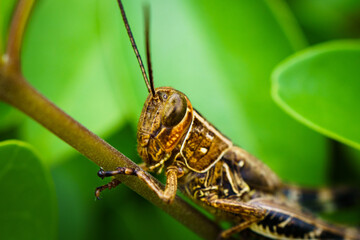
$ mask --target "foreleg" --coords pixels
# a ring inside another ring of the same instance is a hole
[[[145,183],[146,183],[149,188],[158,195],[158,197],[167,203],[171,203],[174,199],[176,195],[177,187],[177,178],[178,172],[177,168],[169,167],[166,172],[167,179],[166,182],[165,190],[162,190],[159,185],[148,176],[144,171],[139,168],[118,167],[115,171],[104,171],[103,169],[99,169],[98,176],[102,178],[115,176],[120,174],[127,175],[132,175],[137,177]],[[104,186],[100,187],[99,194],[103,190],[107,188],[105,184]]]

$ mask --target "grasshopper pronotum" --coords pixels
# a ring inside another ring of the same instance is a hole
[[[164,87],[154,88],[150,59],[148,25],[146,27],[147,58],[149,73],[148,78],[129,26],[122,3],[118,0],[122,16],[130,39],[141,69],[149,94],[143,108],[138,125],[137,139],[138,143],[137,150],[144,163],[144,170],[160,173],[164,170],[167,178],[165,190],[161,189],[156,183],[152,182],[140,168],[136,169],[120,167],[113,171],[105,171],[101,169],[98,174],[101,178],[120,174],[136,176],[146,183],[164,202],[171,203],[175,197],[178,186],[192,199],[219,217],[232,221],[235,225],[219,234],[221,238],[227,238],[236,233],[248,228],[258,233],[271,238],[290,239],[360,239],[360,232],[354,229],[331,225],[320,220],[310,213],[303,211],[297,201],[289,196],[293,193],[301,190],[284,184],[266,165],[243,149],[235,145],[195,110],[186,95],[181,92],[170,87]],[[116,186],[121,182],[115,180],[96,189],[97,198],[102,190]]]

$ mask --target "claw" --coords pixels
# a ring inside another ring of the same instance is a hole
[[[102,187],[97,187],[95,191],[95,196],[97,200],[101,200],[100,196],[101,190],[102,192]]]
[[[105,175],[105,172],[103,168],[101,167],[97,174],[100,178],[104,179]]]
[[[95,191],[95,196],[98,200],[102,199],[100,197],[101,192],[106,189],[107,189],[111,190],[110,189],[114,188],[122,182],[118,181],[120,180],[114,179],[112,181],[104,185],[97,187]],[[100,169],[99,173],[101,171]]]

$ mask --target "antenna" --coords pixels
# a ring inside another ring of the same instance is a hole
[[[147,9],[145,12],[146,14],[145,18],[146,28],[146,39],[147,55],[148,65],[150,76],[150,82],[149,82],[143,63],[140,55],[136,45],[135,40],[133,36],[126,16],[123,5],[121,1],[122,0],[118,0],[118,2],[123,20],[129,37],[134,51],[140,66],[145,83],[148,89],[148,92],[155,96],[155,91],[153,83],[152,72],[150,59],[149,40],[149,16],[149,12]]]
[[[148,69],[149,76],[150,82],[150,86],[154,89],[154,85],[152,67],[151,61],[150,46],[150,39],[149,35],[150,29],[149,25],[150,21],[149,5],[147,5],[144,7],[145,25],[145,29],[146,47],[146,53]],[[156,92],[154,90],[152,91]]]

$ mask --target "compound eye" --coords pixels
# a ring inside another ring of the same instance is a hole
[[[164,110],[162,118],[162,123],[167,127],[172,127],[176,125],[181,122],[181,121],[185,115],[187,108],[187,102],[184,95],[175,92],[168,98],[165,104]]]

